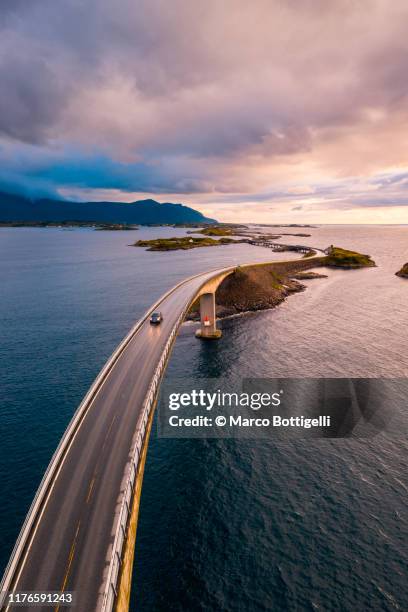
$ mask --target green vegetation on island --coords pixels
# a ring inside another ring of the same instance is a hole
[[[218,246],[236,242],[235,240],[228,238],[221,238],[219,241],[209,237],[201,238],[188,236],[186,237],[176,237],[161,239],[143,240],[139,240],[132,246],[147,247],[147,251],[162,251],[185,250],[189,250],[195,248],[213,246]]]
[[[192,231],[188,232],[189,234],[194,233],[199,233],[206,236],[228,236],[235,235],[236,231],[232,228],[227,226],[224,227],[220,226],[214,227],[206,227],[198,231]]]
[[[375,262],[367,255],[333,246],[330,246],[324,265],[331,267],[335,267],[355,269],[359,268],[376,266]]]
[[[404,278],[408,278],[408,263],[405,263],[401,269],[397,272],[396,273],[397,276]]]

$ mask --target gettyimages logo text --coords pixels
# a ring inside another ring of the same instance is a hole
[[[272,393],[263,393],[255,392],[251,393],[241,392],[222,392],[219,388],[214,392],[192,389],[191,391],[179,393],[169,393],[168,404],[170,410],[175,411],[181,408],[195,407],[204,409],[211,412],[214,408],[237,407],[249,408],[256,411],[266,407],[277,407],[281,405],[281,397],[283,390]]]

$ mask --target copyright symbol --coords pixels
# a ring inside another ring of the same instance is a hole
[[[215,420],[217,426],[221,426],[221,427],[225,425],[226,423],[226,419],[225,417],[220,415],[221,416],[217,416]]]

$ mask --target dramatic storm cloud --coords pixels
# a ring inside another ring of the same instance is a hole
[[[408,146],[407,131],[408,5],[402,0],[256,0],[250,3],[243,0],[171,0],[91,0],[39,1],[3,0],[0,5],[0,188],[92,199],[107,198],[129,200],[148,194],[171,196],[220,218],[249,220],[358,221],[408,222]]]

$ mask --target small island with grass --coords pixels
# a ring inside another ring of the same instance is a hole
[[[230,226],[222,226],[221,225],[212,227],[211,226],[187,232],[190,234],[198,233],[205,236],[213,236],[222,237],[236,235],[239,233],[236,229]]]
[[[369,267],[375,267],[376,265],[369,255],[362,254],[357,252],[348,250],[338,247],[332,245],[327,251],[328,255],[325,259],[324,265],[331,267],[335,267],[351,269],[355,269]]]
[[[408,280],[408,262],[403,265],[403,266],[397,273],[396,271],[396,276],[403,278],[407,278]]]
[[[147,240],[139,240],[132,246],[143,247],[147,247],[147,251],[163,251],[186,250],[202,247],[218,246],[238,242],[230,238],[220,238],[218,241],[210,237],[201,238],[188,236],[186,237],[177,237]]]

